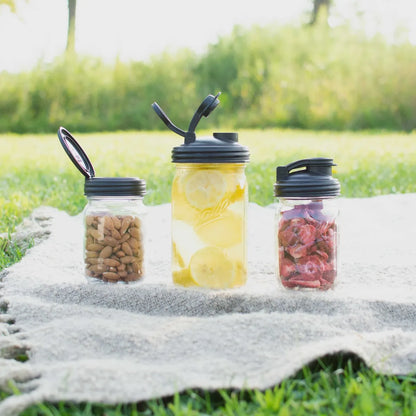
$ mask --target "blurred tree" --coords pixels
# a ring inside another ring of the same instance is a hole
[[[71,53],[71,54],[75,53],[75,33],[76,11],[76,6],[77,0],[68,0],[68,30],[67,34],[66,53]]]
[[[332,3],[332,0],[313,0],[313,7],[309,24],[312,25],[322,22],[328,23],[329,11],[330,7]]]
[[[68,29],[67,34],[66,53],[75,53],[75,33],[76,11],[76,6],[77,0],[68,0]],[[0,0],[0,6],[3,5],[10,7],[11,12],[16,13],[16,0]]]
[[[17,12],[16,11],[16,9],[15,0],[0,0],[0,6],[3,5],[4,5],[8,6],[13,13]]]

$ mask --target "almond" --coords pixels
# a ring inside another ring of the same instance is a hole
[[[98,230],[91,227],[91,228],[88,229],[89,234],[96,240],[100,241],[104,238],[104,234]]]
[[[127,281],[135,281],[140,279],[141,277],[142,276],[136,273],[129,273],[125,279]]]
[[[99,254],[99,257],[104,259],[110,257],[112,253],[112,247],[110,246],[105,246],[101,251]]]
[[[101,251],[104,247],[103,245],[96,243],[91,243],[86,246],[86,249],[89,251]]]
[[[85,263],[91,265],[98,264],[99,260],[98,258],[94,258],[88,257],[85,259]]]
[[[119,230],[121,226],[121,222],[119,218],[117,217],[113,217],[113,221],[114,229],[115,227],[118,231]]]
[[[101,273],[107,271],[108,267],[108,266],[101,264],[97,264],[95,265],[91,265],[89,269],[90,270],[96,273]]]
[[[121,244],[129,240],[130,238],[130,234],[126,233],[125,233],[119,241]]]
[[[119,275],[117,273],[113,272],[104,272],[103,275],[104,278],[110,280],[115,280],[115,281],[119,280]]]
[[[109,216],[104,216],[103,219],[104,224],[105,228],[110,229],[108,230],[113,230],[114,228],[113,217]]]
[[[111,235],[114,239],[119,240],[122,238],[122,237],[119,231],[115,229],[114,229],[111,231]]]
[[[127,256],[132,256],[133,253],[131,248],[129,244],[126,242],[125,241],[122,245],[122,249]]]
[[[114,247],[118,245],[119,244],[117,240],[112,237],[109,236],[105,236],[107,237],[103,238],[103,243],[112,247]]]
[[[134,263],[132,262],[136,261],[136,258],[132,256],[123,256],[125,257],[121,257],[120,260],[122,263],[127,264]]]
[[[110,258],[105,258],[103,262],[106,265],[112,267],[119,267],[121,263],[118,261],[114,259]]]
[[[132,217],[127,216],[123,218],[120,229],[120,234],[122,234],[123,235],[127,230],[132,220]]]
[[[132,237],[128,240],[128,243],[132,249],[137,249],[139,246],[139,242],[136,238]]]
[[[130,228],[129,232],[131,236],[139,240],[141,240],[141,234],[139,229],[135,227],[131,227],[133,228]]]

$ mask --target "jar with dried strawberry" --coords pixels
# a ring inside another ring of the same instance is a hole
[[[332,166],[335,166],[332,159],[324,158],[313,158],[296,161],[285,166],[279,166],[276,173],[275,194],[279,201],[276,218],[276,273],[283,286],[287,288],[298,289],[304,288],[325,290],[333,287],[337,275],[338,265],[339,233],[337,220],[339,211],[337,202],[337,198],[340,194],[340,185],[338,180],[332,177]]]

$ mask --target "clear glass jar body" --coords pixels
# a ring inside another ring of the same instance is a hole
[[[276,274],[284,287],[299,289],[304,288],[325,290],[333,287],[337,275],[338,267],[339,230],[337,220],[339,212],[336,197],[307,199],[303,198],[279,198],[276,220]]]
[[[199,163],[176,163],[176,172],[172,187],[172,275],[174,283],[183,286],[196,286],[215,289],[221,289],[237,287],[244,285],[247,278],[246,217],[248,201],[248,191],[244,163],[219,163],[213,164]]]
[[[84,223],[85,227],[84,240],[84,253],[85,275],[93,282],[101,281],[114,283],[123,282],[134,282],[140,280],[144,275],[144,242],[143,217],[145,213],[145,207],[141,197],[135,196],[102,196],[98,197],[88,197],[88,202],[84,210]]]

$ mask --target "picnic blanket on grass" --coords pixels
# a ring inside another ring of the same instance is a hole
[[[144,280],[133,285],[91,284],[84,280],[82,266],[82,242],[83,228],[81,215],[72,217],[61,211],[48,207],[37,208],[16,231],[14,239],[32,239],[35,243],[22,260],[1,273],[0,307],[0,389],[5,389],[11,379],[22,392],[0,402],[0,415],[15,415],[29,405],[41,401],[135,402],[168,395],[188,389],[251,388],[266,389],[292,375],[304,365],[324,355],[343,352],[356,354],[378,372],[390,374],[408,374],[416,371],[416,193],[359,199],[340,199],[340,271],[336,288],[325,292],[285,290],[278,284],[274,275],[274,206],[263,207],[250,203],[248,219],[248,241],[249,277],[246,287],[230,290],[187,289],[174,286],[170,277],[170,204],[148,207],[146,253],[148,260],[147,274]],[[29,359],[24,362],[13,359],[26,353]]]

